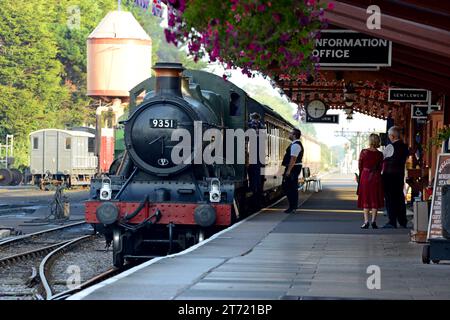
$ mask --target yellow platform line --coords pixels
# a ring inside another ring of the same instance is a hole
[[[328,209],[304,209],[300,208],[295,211],[308,212],[315,212],[334,213],[357,213],[361,214],[364,212],[361,210],[348,210]],[[269,208],[267,209],[262,210],[264,211],[282,211],[285,209]],[[378,211],[378,213],[383,213],[383,211]]]

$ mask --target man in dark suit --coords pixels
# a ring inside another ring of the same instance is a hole
[[[397,228],[397,220],[401,227],[406,228],[407,224],[405,198],[403,190],[404,190],[405,168],[406,161],[409,155],[409,151],[408,147],[400,138],[401,133],[399,127],[393,126],[388,131],[388,137],[391,142],[384,150],[383,172],[382,176],[385,196],[385,203],[389,221],[383,228]]]
[[[289,208],[284,213],[295,213],[298,206],[298,178],[302,168],[302,161],[304,150],[303,146],[300,140],[301,135],[301,131],[298,129],[293,129],[290,134],[289,138],[292,142],[286,150],[282,163],[283,166],[285,166],[285,171],[283,177],[283,188],[288,200],[289,204]]]

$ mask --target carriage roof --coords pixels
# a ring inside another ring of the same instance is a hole
[[[56,129],[52,128],[50,129],[43,129],[32,132],[29,134],[30,136],[37,133],[51,131],[55,131],[60,132],[73,136],[80,137],[84,137],[95,138],[95,134],[89,133],[90,132],[78,131],[70,130]]]

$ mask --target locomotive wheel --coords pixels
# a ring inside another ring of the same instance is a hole
[[[14,185],[18,185],[22,183],[23,181],[23,174],[17,169],[10,169],[13,178],[11,184]]]
[[[0,169],[0,186],[7,186],[11,184],[13,180],[13,176],[12,172],[8,169]]]
[[[118,229],[114,229],[113,234],[113,265],[118,268],[119,268],[123,267],[124,263],[123,244],[123,236],[120,230]]]
[[[430,247],[429,245],[425,245],[423,248],[422,255],[422,262],[425,264],[430,264]]]

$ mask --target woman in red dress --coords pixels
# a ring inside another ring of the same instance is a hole
[[[376,134],[371,134],[369,138],[369,143],[370,147],[361,151],[359,161],[359,170],[358,201],[358,208],[362,208],[364,212],[364,224],[360,227],[363,229],[369,229],[369,211],[372,216],[371,222],[372,228],[377,229],[376,220],[378,208],[379,209],[384,207],[384,197],[381,174],[383,159],[383,154],[376,148],[380,148],[380,137]]]

